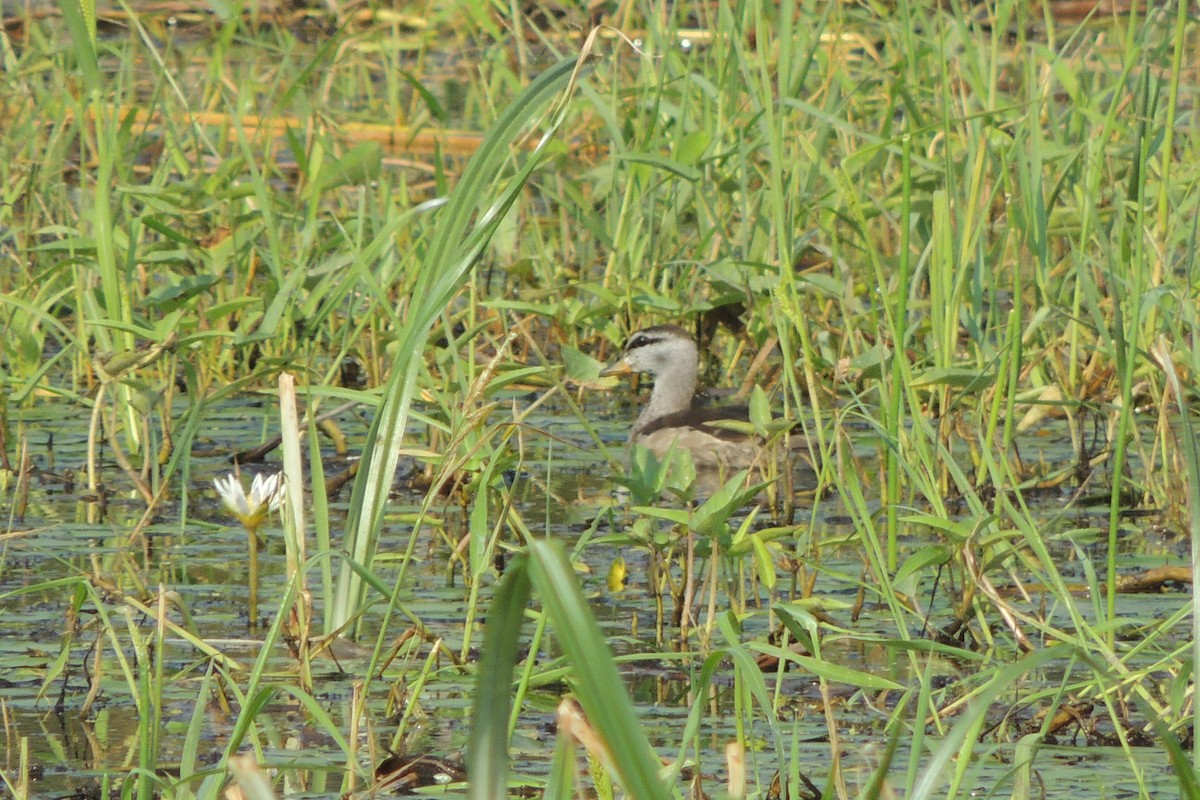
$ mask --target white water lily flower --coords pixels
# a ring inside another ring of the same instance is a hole
[[[257,530],[269,512],[277,510],[283,501],[286,485],[283,472],[268,475],[261,473],[254,476],[249,495],[247,495],[238,476],[231,474],[223,479],[219,478],[214,481],[214,485],[227,509],[235,515],[248,530]]]

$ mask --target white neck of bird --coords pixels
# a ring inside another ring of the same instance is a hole
[[[654,386],[648,403],[639,416],[632,431],[632,436],[636,436],[653,421],[666,415],[689,410],[692,406],[697,384],[697,366],[693,344],[691,358],[684,357],[672,361],[669,365],[661,366],[654,374]]]

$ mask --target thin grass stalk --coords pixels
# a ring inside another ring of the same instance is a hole
[[[1180,88],[1183,71],[1183,55],[1187,41],[1188,3],[1177,3],[1172,54],[1166,115],[1162,124],[1164,137],[1160,151],[1163,155],[1160,162],[1161,178],[1159,184],[1156,240],[1165,251],[1169,241],[1169,230],[1173,222],[1170,213],[1170,193],[1172,186],[1172,170],[1175,160],[1174,149]],[[1155,259],[1156,268],[1151,278],[1151,285],[1158,286],[1162,279],[1162,259]]]
[[[1024,345],[1024,331],[1023,296],[1024,286],[1020,269],[1013,269],[1013,289],[1014,307],[1010,314],[1009,320],[1010,326],[1008,336],[1013,350],[1007,377],[1009,390],[1005,393],[1005,407],[1003,411],[1003,427],[1001,449],[1007,463],[1010,453],[1014,453],[1015,439],[1017,431],[1016,399],[1020,389],[1020,380],[1025,360]]]
[[[510,740],[517,727],[526,696],[535,686],[534,677],[540,666],[536,658],[527,658],[514,686],[512,707],[508,725],[508,736]],[[541,652],[549,620],[546,614],[542,613],[536,615],[534,629],[528,644],[527,652],[532,653]]]
[[[236,104],[238,100],[231,98],[228,113],[233,140],[241,151],[243,165],[250,175],[249,185],[253,188],[258,213],[262,216],[261,229],[267,240],[267,249],[262,260],[266,261],[274,291],[273,298],[262,315],[256,335],[279,335],[279,326],[286,305],[291,303],[300,284],[307,275],[307,270],[295,268],[285,274],[283,268],[285,247],[280,236],[285,227],[276,216],[276,205],[268,189],[268,181],[258,165],[265,160],[255,151]]]
[[[1166,752],[1172,769],[1179,784],[1181,797],[1191,798],[1200,796],[1200,775],[1194,762],[1189,764],[1182,746],[1177,737],[1163,719],[1147,714],[1149,720],[1162,743],[1162,747]]]
[[[162,617],[165,612],[165,593],[160,591],[156,619],[160,622],[156,627],[156,633],[143,636],[138,630],[132,615],[125,615],[126,629],[133,644],[136,676],[131,676],[131,684],[136,686],[133,699],[138,715],[138,768],[128,777],[133,778],[137,800],[153,800],[156,783],[155,776],[158,764],[160,710],[162,706],[162,660],[161,637],[163,629]],[[157,636],[159,640],[151,646],[151,636]]]
[[[275,622],[264,641],[258,657],[250,673],[245,692],[227,675],[226,684],[239,708],[239,712],[214,773],[205,778],[197,792],[198,800],[212,800],[219,796],[225,772],[249,735],[252,753],[241,757],[252,758],[257,765],[265,763],[262,745],[258,738],[256,720],[279,691],[287,692],[304,711],[312,723],[344,753],[352,752],[351,746],[329,716],[322,704],[301,688],[289,685],[263,685],[266,665],[279,641],[287,611],[296,600],[296,581],[290,583],[274,617]],[[181,775],[182,780],[191,776]]]
[[[735,616],[730,612],[718,617],[717,625],[725,640],[724,655],[732,660],[735,672],[735,697],[744,693],[741,699],[746,722],[752,722],[751,706],[754,702],[759,706],[770,734],[769,743],[779,770],[785,762],[784,737],[766,683],[765,675],[741,640]],[[752,728],[741,728],[736,740],[748,749],[751,742]],[[824,678],[819,676],[820,681],[824,686]],[[742,715],[738,714],[735,719],[741,719]],[[836,751],[836,741],[832,749]]]
[[[753,730],[753,702],[749,685],[743,678],[741,671],[735,669],[733,677],[732,697],[733,701],[733,720],[734,726],[733,741],[744,750],[751,739],[748,729]],[[698,736],[691,743],[693,754],[692,758],[695,763],[702,763],[703,752]],[[780,759],[778,763],[782,764],[784,760]]]
[[[575,781],[577,754],[573,743],[567,735],[557,736],[549,771],[545,781],[542,796],[543,800],[573,800],[576,796],[572,791]]]
[[[247,567],[247,605],[248,629],[253,632],[259,625],[258,603],[259,573],[259,550],[258,527],[243,526],[247,537],[248,558]]]
[[[886,556],[880,547],[881,541],[860,482],[853,457],[846,449],[848,445],[840,436],[837,440],[837,466],[838,478],[836,485],[843,504],[854,521],[854,526],[862,543],[866,562],[879,586],[879,592],[883,601],[888,604],[895,622],[900,629],[899,637],[907,639],[908,635],[904,621],[905,616],[888,578],[892,572],[887,568]]]
[[[1096,668],[1096,673],[1115,683],[1119,681],[1127,685],[1131,693],[1161,717],[1170,718],[1170,713],[1151,686],[1132,679],[1133,671],[1127,666],[1128,656],[1113,649],[1107,644],[1113,626],[1105,624],[1099,626],[1091,624],[1080,612],[1052,554],[1047,549],[1038,523],[1034,523],[1035,516],[1022,505],[1019,513],[1006,494],[1004,501],[1004,514],[1022,535],[1025,544],[1034,555],[1041,570],[1039,580],[1052,588],[1052,594],[1072,621],[1068,631],[1056,628],[1039,617],[1020,612],[1016,615],[1020,622],[1045,637],[1077,648],[1102,662],[1104,666]],[[1118,723],[1122,714],[1114,706],[1111,711],[1116,728],[1116,735],[1124,741],[1124,726]],[[1014,497],[1018,504],[1023,504],[1023,497],[1018,493]],[[1115,702],[1106,695],[1105,703]]]
[[[636,178],[640,171],[636,168],[625,171],[623,190],[619,193],[621,201],[605,205],[606,209],[617,208],[615,218],[608,223],[613,230],[612,244],[601,285],[606,289],[615,289],[617,277],[625,287],[633,284],[633,271],[630,264],[636,263],[635,248],[631,243],[640,230],[643,218],[640,212],[642,196],[640,182]],[[635,311],[630,298],[624,314],[629,318],[635,318]],[[614,140],[614,157],[619,151],[620,140]],[[607,216],[612,217],[612,211]]]
[[[163,719],[162,712],[166,704],[166,686],[165,674],[166,642],[167,591],[161,583],[158,587],[158,593],[151,663],[152,672],[149,717],[150,737],[152,750],[146,766],[156,775],[159,767],[161,736]],[[152,783],[148,782],[146,800],[151,800],[154,796],[152,790],[158,782],[157,780]]]
[[[370,662],[367,667],[363,690],[368,691],[375,676],[380,674],[380,664],[387,645],[392,617],[398,612],[408,614],[400,605],[400,597],[418,540],[419,535],[429,516],[431,508],[438,500],[441,490],[450,476],[450,470],[442,475],[442,479],[429,488],[415,517],[405,549],[400,556],[400,565],[395,576],[390,580],[390,585],[356,563],[351,562],[351,566],[364,582],[368,582],[383,596],[389,598],[383,612]],[[419,621],[414,619],[413,623],[419,625]]]
[[[191,800],[195,795],[191,781],[183,777],[194,775],[200,759],[200,746],[209,721],[208,716],[211,694],[216,689],[215,682],[216,671],[215,662],[209,661],[197,690],[192,712],[187,724],[180,756],[179,767],[180,780],[170,788],[174,800]]]
[[[706,702],[694,702],[680,733],[678,755],[670,763],[667,769],[663,771],[662,778],[668,785],[678,781],[680,772],[687,763],[686,755],[689,748],[696,746],[702,724],[709,706]],[[718,649],[708,654],[702,662],[691,687],[692,695],[698,698],[708,698],[712,689],[714,676],[727,655],[724,649]]]
[[[317,555],[334,553],[330,533],[330,520],[328,496],[326,492],[325,475],[314,403],[309,403],[307,438],[309,449],[308,454],[312,515]],[[332,561],[328,556],[319,559],[320,598],[322,609],[331,608],[335,600]]]
[[[405,751],[405,735],[409,733],[409,725],[414,714],[419,713],[422,705],[422,692],[429,679],[437,675],[440,662],[444,654],[441,647],[443,641],[439,638],[431,645],[424,663],[407,687],[408,700],[395,726],[395,732],[391,741],[391,750],[397,754]],[[352,773],[353,763],[348,763],[347,768],[348,773]],[[411,670],[403,677],[407,680],[411,674]],[[360,717],[356,713],[355,722]]]
[[[1183,442],[1184,462],[1187,468],[1187,500],[1191,549],[1192,583],[1192,657],[1191,684],[1194,690],[1197,684],[1196,665],[1200,665],[1200,449],[1189,406],[1188,397],[1176,371],[1169,342],[1164,337],[1157,342],[1154,353],[1159,366],[1164,372],[1178,406],[1180,431]],[[1191,769],[1200,773],[1200,704],[1192,702],[1192,728],[1193,748]]]
[[[1015,401],[1021,364],[1021,318],[1019,301],[1014,300],[1015,307],[1009,311],[1005,335],[998,353],[999,362],[996,367],[996,379],[993,388],[981,438],[979,460],[982,469],[979,478],[986,474],[994,489],[997,496],[1006,491],[1015,491],[1017,482],[1011,481],[1013,477],[1008,466]],[[997,430],[1003,418],[1004,435],[997,437]],[[998,458],[993,451],[998,441],[1000,445]],[[1004,465],[1003,469],[997,465],[998,461]]]
[[[1111,469],[1112,479],[1109,504],[1107,568],[1106,573],[1106,614],[1110,622],[1116,621],[1117,555],[1126,456],[1133,427],[1133,395],[1134,377],[1138,361],[1142,321],[1143,293],[1146,287],[1144,237],[1145,174],[1148,167],[1147,149],[1149,145],[1144,115],[1137,129],[1130,182],[1126,190],[1127,201],[1134,206],[1133,219],[1123,222],[1124,214],[1117,217],[1121,243],[1115,256],[1116,263],[1110,260],[1109,280],[1111,285],[1126,289],[1128,294],[1112,303],[1112,329],[1121,402],[1119,407]],[[1151,87],[1147,76],[1141,81],[1143,113],[1149,113]],[[1111,648],[1115,641],[1115,626],[1109,629],[1107,642]]]
[[[471,715],[472,721],[466,754],[470,800],[504,800],[507,796],[510,691],[514,666],[517,658],[520,631],[531,588],[528,565],[523,557],[510,563],[498,588],[489,611],[484,643],[478,667],[476,690]]]
[[[926,735],[926,725],[922,722],[930,717],[932,703],[932,672],[933,660],[932,656],[926,661],[925,668],[920,671],[920,683],[911,719],[912,738],[907,769],[905,776],[905,787],[906,795],[911,795],[919,773],[920,762],[926,755],[925,739]],[[902,701],[898,703],[890,723],[898,733],[905,726],[900,713],[908,710],[911,694],[906,694]],[[935,711],[934,718],[941,718]]]
[[[219,763],[224,767],[239,750],[246,738],[255,728],[255,718],[270,700],[279,688],[267,685],[267,668],[274,649],[282,640],[283,627],[287,619],[287,610],[295,603],[298,590],[298,581],[290,581],[280,599],[270,627],[263,638],[258,656],[251,667],[242,691],[234,681],[229,681],[228,688],[235,693],[240,709]],[[198,792],[200,799],[207,800],[204,792]],[[259,743],[254,739],[252,745],[259,751]],[[257,757],[261,758],[261,752],[256,752]]]
[[[18,740],[18,750],[17,765],[15,781],[10,777],[12,773],[8,771],[0,772],[0,777],[14,800],[28,800],[30,787],[29,736],[20,736]],[[2,709],[7,716],[8,708]]]
[[[908,337],[908,303],[910,295],[912,206],[912,134],[902,136],[901,172],[900,251],[898,261],[899,273],[894,284],[895,290],[894,310],[890,319],[891,359],[891,383],[882,385],[881,409],[887,410],[884,426],[888,439],[897,445],[884,448],[885,469],[886,561],[889,571],[895,571],[899,562],[899,538],[898,511],[901,500],[900,467],[902,433],[904,429],[902,384]]]
[[[468,658],[474,630],[477,625],[477,607],[481,585],[486,571],[491,565],[496,545],[506,524],[511,504],[511,492],[502,492],[500,507],[491,523],[489,511],[492,507],[489,496],[496,473],[497,462],[503,451],[497,448],[478,477],[479,490],[475,495],[468,522],[468,569],[470,584],[463,634],[463,644],[460,653],[464,661]]]
[[[772,47],[779,46],[781,60],[789,50],[791,43],[791,17],[794,12],[791,2],[777,3],[778,17],[773,24],[766,19],[764,7],[755,3],[751,7],[755,16],[755,28],[760,34],[756,37],[758,70],[757,82],[746,86],[753,89],[750,98],[762,116],[760,126],[767,144],[767,168],[769,177],[764,186],[771,217],[773,234],[764,254],[765,260],[789,267],[794,263],[794,238],[791,234],[791,194],[787,191],[791,178],[785,177],[784,164],[787,158],[784,142],[785,127],[789,117],[783,113],[775,94],[775,85],[786,88],[788,68],[784,66],[784,74],[776,74],[775,62],[770,53]]]

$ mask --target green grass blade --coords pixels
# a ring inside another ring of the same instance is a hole
[[[613,660],[612,652],[581,591],[564,548],[559,541],[534,540],[529,543],[531,577],[552,624],[557,640],[573,670],[572,681],[576,696],[589,721],[609,750],[612,768],[628,796],[646,799],[671,797],[659,778],[659,763],[634,710],[631,699]]]
[[[506,797],[510,708],[514,667],[518,656],[519,636],[530,591],[530,583],[526,560],[515,560],[508,568],[498,588],[487,619],[486,635],[477,677],[471,729],[467,752],[467,763],[471,800],[502,800]]]
[[[480,251],[515,200],[539,162],[542,149],[561,121],[558,114],[538,147],[506,190],[498,194],[495,187],[509,158],[511,145],[541,112],[545,104],[568,83],[577,62],[567,59],[545,71],[504,110],[471,160],[445,208],[439,212],[436,232],[423,260],[421,276],[405,326],[399,332],[396,351],[399,355],[384,390],[384,403],[372,424],[362,459],[364,466],[355,481],[346,528],[345,546],[353,559],[369,569],[416,386],[416,379],[429,330],[466,277]],[[326,633],[341,627],[361,601],[362,584],[346,565],[340,570],[335,605],[326,618]],[[479,197],[499,196],[468,237],[467,226],[478,207]]]

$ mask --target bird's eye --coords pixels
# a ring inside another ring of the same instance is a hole
[[[648,337],[640,333],[634,335],[629,341],[626,349],[634,349],[643,346],[648,343]]]

